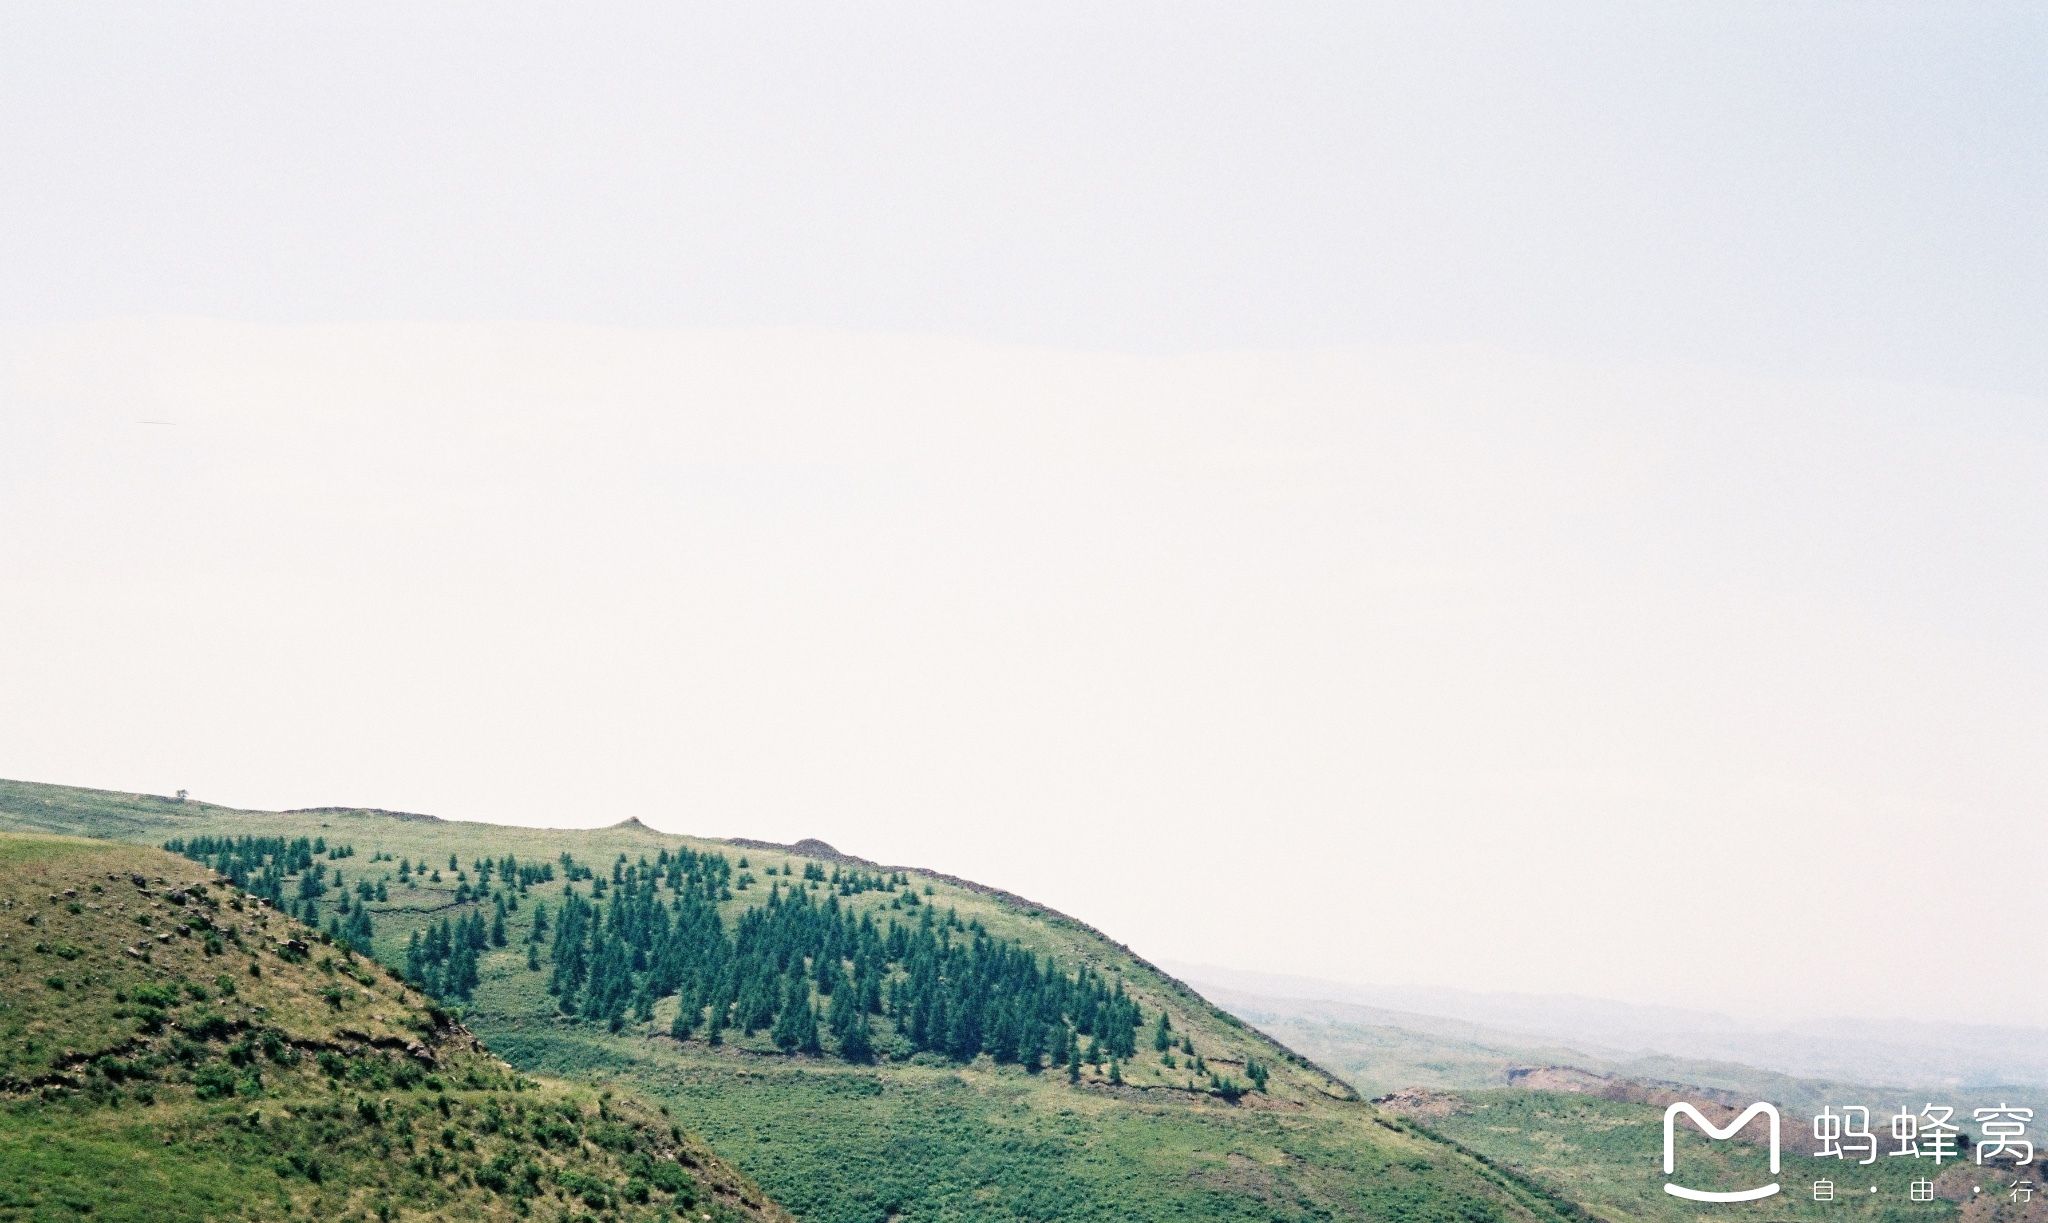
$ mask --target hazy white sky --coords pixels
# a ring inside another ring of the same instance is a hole
[[[812,325],[961,335],[1101,350],[1173,350],[1395,342],[1498,344],[1550,354],[2048,391],[2041,285],[2048,276],[2048,6],[2030,2],[1394,3],[673,4],[377,3],[286,5],[0,5],[0,155],[8,205],[0,236],[0,317],[31,321],[172,313],[279,320],[505,318],[662,325]]]
[[[154,789],[264,806],[352,802],[525,822],[606,823],[630,814],[678,831],[824,839],[870,856],[955,869],[1070,910],[1157,954],[1336,976],[1582,992],[1748,1009],[1919,1006],[1909,981],[1984,1017],[2039,1017],[2043,986],[2014,956],[2042,923],[2028,861],[2043,805],[2044,438],[2018,402],[1882,384],[1768,383],[1683,371],[1596,369],[1455,349],[1136,358],[820,333],[395,325],[316,328],[140,323],[14,333],[5,348],[4,621],[4,774]]]
[[[1332,977],[1592,994],[1777,1015],[1846,1011],[2039,1021],[2048,991],[2021,957],[2043,927],[2032,855],[2048,790],[2048,509],[2048,155],[2048,10],[2033,6],[1776,5],[1420,7],[651,10],[13,8],[0,41],[0,321],[0,774],[280,805],[350,802],[537,823],[647,822],[687,832],[797,838],[987,879],[1068,910],[1155,955]]]

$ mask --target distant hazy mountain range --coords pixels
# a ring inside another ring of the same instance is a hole
[[[1767,1026],[1717,1014],[1567,995],[1484,993],[1448,989],[1358,984],[1189,964],[1168,964],[1169,969],[1227,1008],[1343,1073],[1368,1094],[1410,1086],[1469,1087],[1493,1063],[1563,1063],[1713,1086],[1741,1087],[1759,1080],[1758,1070],[1821,1083],[1832,1081],[1914,1090],[1939,1089],[1976,1097],[2009,1088],[2038,1097],[2048,1094],[2048,1029],[1924,1022],[1882,1022],[1846,1018]],[[1381,1029],[1387,1057],[1377,1064],[1355,1047],[1348,1057],[1333,1054],[1328,1039],[1304,1039],[1304,1032],[1334,1024],[1350,1030]],[[1419,1069],[1417,1082],[1391,1081]]]

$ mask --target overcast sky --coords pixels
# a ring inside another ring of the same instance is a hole
[[[1676,6],[1111,6],[627,9],[8,6],[0,34],[0,776],[169,791],[252,805],[370,804],[467,817],[797,838],[973,876],[1055,904],[1158,956],[1362,980],[1590,994],[1787,1017],[1835,1011],[2038,1022],[2039,848],[2048,796],[2048,224],[2048,8],[1777,4]]]

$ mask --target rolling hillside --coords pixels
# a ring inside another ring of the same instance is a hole
[[[1558,1197],[1366,1105],[1346,1086],[1242,1024],[1087,926],[1004,893],[935,874],[858,862],[817,843],[780,847],[663,835],[632,819],[588,832],[502,827],[370,811],[249,812],[156,797],[0,782],[0,827],[174,845],[415,979],[518,1068],[594,1084],[629,1084],[707,1140],[801,1218],[822,1223],[947,1220],[1395,1219],[1413,1221],[1558,1220],[1574,1214]]]
[[[208,1219],[685,1218],[722,1221],[787,1219],[751,1184],[652,1108],[588,1088],[533,1078],[502,1063],[444,1011],[372,962],[351,954],[188,860],[141,846],[0,832],[0,1218]]]
[[[1679,1096],[1707,1105],[1714,1093],[1688,1089],[1676,1094],[1656,1087],[1617,1082],[1592,1091],[1509,1088],[1445,1093],[1405,1091],[1386,1101],[1386,1107],[1488,1158],[1570,1193],[1593,1217],[1618,1223],[1681,1223],[1703,1217],[1700,1206],[1666,1195],[1655,1153],[1661,1149],[1663,1109]],[[1815,1159],[1806,1119],[1787,1114],[1779,1195],[1757,1202],[1713,1207],[1714,1218],[1760,1220],[1960,1220],[1966,1223],[2037,1223],[2048,1218],[2048,1197],[2038,1192],[2048,1180],[2048,1161],[2017,1169],[2004,1162],[1981,1168],[1965,1156],[1936,1167],[1930,1160],[1881,1157],[1865,1168],[1858,1160]],[[1691,1132],[1681,1139],[1680,1158],[1687,1181],[1704,1187],[1748,1187],[1770,1179],[1759,1124],[1734,1143],[1712,1143]],[[1910,1182],[1928,1179],[1934,1200],[1912,1201]],[[1815,1201],[1814,1184],[1823,1179],[1834,1184],[1834,1200]],[[2037,1192],[2022,1201],[2010,1190],[2024,1180]],[[1723,1107],[1716,1119],[1724,1124],[1736,1110]]]
[[[1677,1099],[1734,1110],[1761,1098],[1783,1109],[1782,1194],[1761,1203],[1715,1207],[1716,1216],[1762,1219],[2030,1220],[2048,1218],[2048,1196],[2019,1203],[2009,1192],[2019,1180],[2048,1185],[2048,1166],[1979,1168],[1967,1158],[1935,1168],[1930,1162],[1884,1157],[1871,1165],[1812,1157],[1811,1118],[1824,1106],[1857,1103],[1880,1110],[1875,1125],[1884,1132],[1886,1112],[1940,1100],[1968,1119],[1971,1109],[2005,1101],[2037,1103],[2040,1093],[2023,1085],[1963,1090],[1939,1085],[1902,1088],[1800,1078],[1744,1065],[1634,1053],[1600,1057],[1460,1020],[1341,1003],[1266,997],[1222,989],[1213,995],[1243,1018],[1329,1066],[1388,1110],[1557,1190],[1602,1219],[1680,1222],[1700,1218],[1700,1207],[1665,1194],[1659,1162],[1663,1110]],[[1683,1146],[1685,1165],[1701,1184],[1752,1185],[1768,1174],[1763,1150],[1755,1143],[1711,1144],[1694,1134]],[[1911,1202],[1908,1186],[1922,1176],[1933,1182],[1933,1201]],[[1836,1201],[1814,1201],[1813,1183],[1825,1179],[1837,1185]]]

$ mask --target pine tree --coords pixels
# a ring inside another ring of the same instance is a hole
[[[844,1033],[839,1036],[839,1054],[845,1060],[857,1063],[871,1062],[874,1054],[870,1021],[865,1013],[857,1013]]]
[[[802,1021],[800,1016],[809,1014],[808,990],[798,980],[791,983],[769,1033],[772,1041],[786,1052],[794,1051],[802,1040]]]
[[[807,999],[798,1008],[800,1015],[798,1026],[797,1051],[815,1057],[823,1052],[816,1012],[812,1004]]]
[[[1034,1074],[1040,1069],[1045,1050],[1043,1042],[1045,1037],[1044,1028],[1033,1018],[1027,1018],[1020,1029],[1017,1057],[1018,1062]]]

